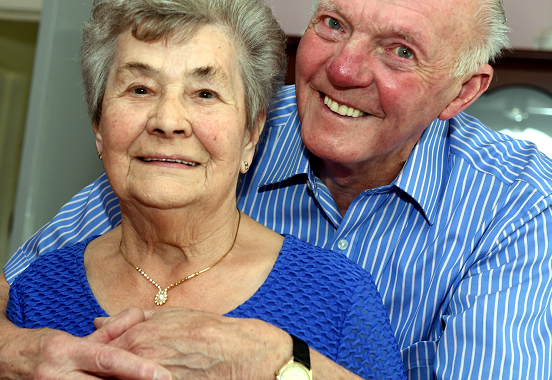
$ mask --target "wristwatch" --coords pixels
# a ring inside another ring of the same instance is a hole
[[[312,372],[310,362],[310,354],[308,345],[302,340],[290,334],[293,342],[293,347],[292,356],[290,360],[280,368],[280,369],[276,374],[276,380],[312,380]]]

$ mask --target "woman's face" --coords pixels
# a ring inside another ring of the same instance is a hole
[[[219,27],[207,26],[201,29],[188,41],[178,44],[173,41],[143,42],[136,39],[128,31],[121,36],[117,55],[109,77],[103,103],[100,125],[94,125],[97,147],[103,154],[104,166],[112,187],[122,202],[163,209],[174,208],[207,201],[214,207],[219,207],[225,202],[234,202],[238,173],[244,169],[244,161],[251,162],[259,131],[247,132],[244,92],[236,55],[236,46]]]

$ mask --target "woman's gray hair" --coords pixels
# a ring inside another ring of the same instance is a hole
[[[144,41],[154,41],[175,38],[180,42],[184,42],[203,26],[209,25],[220,26],[236,41],[238,61],[244,88],[247,119],[247,126],[250,131],[261,112],[267,109],[276,94],[282,86],[286,71],[287,59],[285,54],[286,38],[271,10],[262,0],[94,0],[91,19],[85,23],[83,31],[83,42],[80,54],[86,98],[89,112],[94,122],[99,124],[102,110],[102,103],[111,69],[117,52],[119,37],[129,29],[136,39]]]
[[[502,0],[479,0],[479,5],[473,18],[473,23],[470,27],[471,32],[466,36],[466,40],[459,52],[459,58],[456,62],[453,69],[453,73],[455,77],[460,77],[469,73],[473,73],[482,65],[493,61],[501,56],[503,49],[510,49],[511,47],[507,34],[509,30],[505,23],[506,21]],[[312,16],[316,15],[317,10],[322,0],[313,0],[312,5]]]

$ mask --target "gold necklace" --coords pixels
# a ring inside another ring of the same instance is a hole
[[[238,224],[233,242],[230,248],[217,262],[210,266],[200,271],[194,273],[184,278],[177,282],[170,285],[163,290],[159,284],[158,284],[151,278],[140,268],[134,265],[127,257],[123,252],[121,248],[122,240],[119,246],[119,251],[129,264],[135,268],[139,272],[148,280],[158,288],[158,292],[155,298],[155,302],[158,306],[162,305],[167,301],[168,297],[167,293],[170,289],[175,287],[207,271],[215,266],[223,260],[230,252],[233,248],[237,239],[241,218],[241,212],[237,211],[239,212]]]

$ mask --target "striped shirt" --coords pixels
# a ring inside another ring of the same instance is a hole
[[[238,205],[246,214],[279,233],[288,233],[319,246],[342,253],[369,271],[375,280],[389,314],[409,379],[547,379],[552,377],[552,280],[552,252],[548,237],[552,230],[552,161],[538,151],[534,145],[493,132],[465,112],[448,121],[435,120],[426,130],[397,178],[391,185],[364,191],[350,205],[345,216],[341,215],[327,187],[314,174],[309,161],[309,153],[301,141],[294,87],[285,87],[268,115],[264,138],[251,169],[244,177],[238,193]],[[9,282],[41,253],[82,240],[93,234],[101,234],[120,223],[120,210],[104,174],[70,201],[52,221],[26,242],[4,268]]]

